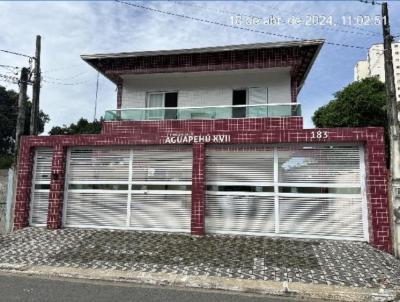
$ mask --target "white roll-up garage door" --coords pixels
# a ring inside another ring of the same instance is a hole
[[[146,230],[190,232],[192,153],[190,148],[174,147],[153,147],[115,148],[76,148],[69,150],[66,187],[66,203],[63,222],[65,226],[102,228],[124,228]]]
[[[206,232],[219,233],[268,235],[313,238],[337,238],[359,240],[368,240],[368,230],[365,188],[365,173],[363,147],[359,146],[345,145],[324,145],[291,145],[279,147],[263,146],[215,146],[207,149],[206,166],[207,191],[206,212]]]
[[[33,172],[31,195],[30,212],[30,225],[35,226],[45,226],[47,223],[49,194],[51,176],[51,172],[52,158],[53,153],[52,149],[36,149],[34,157]]]

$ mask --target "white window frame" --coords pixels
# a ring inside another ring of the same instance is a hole
[[[166,91],[150,91],[146,92],[145,106],[147,109],[150,108],[161,108],[165,109],[165,97],[167,93],[177,93],[177,98],[179,102],[179,92],[176,90],[168,90]],[[150,107],[150,96],[152,95],[162,95],[162,106],[160,107]],[[146,114],[146,118],[148,118],[153,119],[152,116],[153,115],[149,115],[149,111],[148,110]],[[157,120],[161,120],[164,119],[164,113],[163,116],[158,118],[153,118]]]

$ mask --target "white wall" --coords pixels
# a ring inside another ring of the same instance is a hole
[[[207,72],[185,73],[178,73],[143,75],[129,75],[124,77],[124,84],[122,96],[122,108],[138,108],[145,107],[146,92],[163,91],[178,91],[178,107],[202,106],[223,105],[232,105],[232,93],[233,89],[241,89],[251,87],[268,87],[268,103],[291,103],[290,78],[290,71],[286,68],[279,69],[232,71]]]
[[[369,76],[369,66],[368,61],[364,60],[366,61],[360,61],[355,65],[354,72],[354,81],[358,81],[363,79]]]
[[[375,44],[371,46],[368,52],[367,61],[359,61],[356,65],[354,69],[354,80],[361,80],[367,77],[376,76],[383,82],[385,82],[384,58],[383,53],[383,44]],[[393,42],[392,45],[392,51],[394,71],[396,95],[397,101],[400,102],[400,42]]]

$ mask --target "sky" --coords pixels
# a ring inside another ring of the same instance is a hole
[[[116,1],[30,2],[0,2],[0,49],[12,51],[33,56],[36,34],[42,35],[42,84],[40,100],[40,108],[50,116],[50,121],[45,128],[45,133],[55,126],[68,125],[82,117],[93,121],[97,72],[79,57],[83,54],[106,53],[201,47],[290,40],[297,39],[327,39],[299,95],[298,101],[302,106],[305,128],[313,127],[311,118],[314,111],[331,100],[334,93],[353,81],[355,63],[366,58],[368,48],[375,43],[382,43],[381,24],[374,24],[375,17],[380,15],[381,5],[364,4],[358,1],[192,1],[163,1],[131,2],[135,4],[159,10],[155,11],[131,6]],[[101,117],[107,109],[116,109],[116,86],[100,74],[97,104],[97,118]],[[392,35],[400,35],[400,1],[388,1]],[[0,52],[0,64],[18,67],[29,67],[29,58]],[[223,26],[163,13],[159,11],[188,16],[213,22],[251,29],[251,31]],[[0,75],[18,76],[18,68],[0,67]],[[256,24],[255,17],[270,21],[272,17],[281,19],[280,24]],[[16,90],[18,86],[0,78],[0,85]],[[304,24],[311,16],[316,16],[317,24]],[[233,24],[234,16],[242,16],[241,23]],[[302,22],[294,25],[294,20]],[[31,87],[27,93],[31,96]]]

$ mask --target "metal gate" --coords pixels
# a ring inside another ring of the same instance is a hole
[[[66,188],[66,205],[64,209],[64,225],[68,227],[113,228],[123,228],[143,230],[190,232],[191,198],[192,148],[172,147],[157,147],[109,148],[75,148],[68,151],[67,161]]]
[[[51,149],[36,149],[34,156],[33,174],[32,183],[31,193],[30,214],[30,226],[46,226],[47,222],[48,206],[49,194],[51,175],[51,170],[53,150]]]
[[[221,233],[282,236],[312,238],[332,238],[358,240],[368,240],[367,208],[366,204],[364,154],[362,146],[346,145],[321,145],[256,146],[215,146],[207,149],[206,166],[207,192],[206,209],[206,231],[213,233]]]

